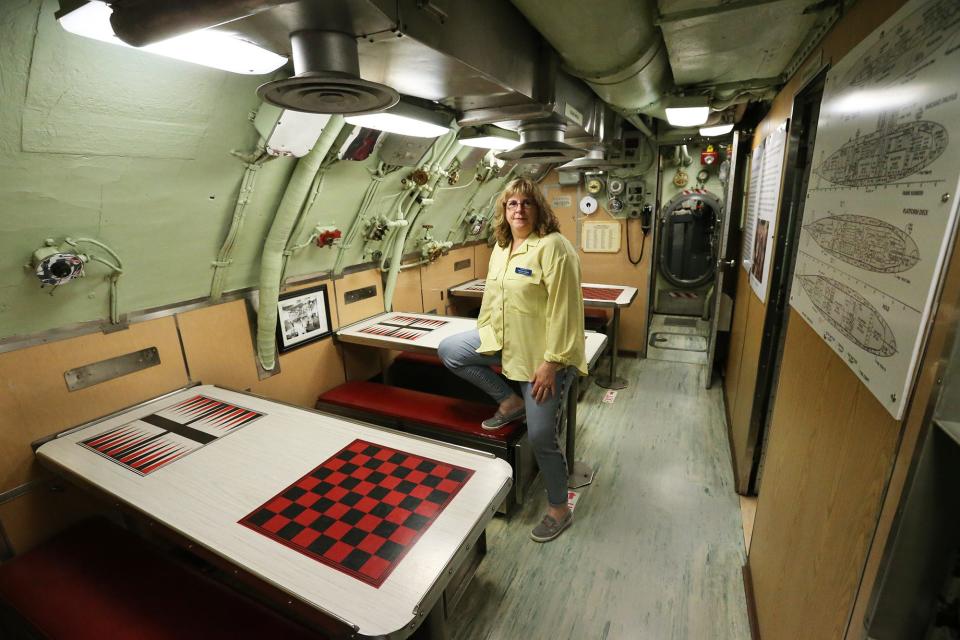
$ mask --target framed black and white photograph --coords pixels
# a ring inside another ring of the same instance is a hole
[[[277,340],[279,352],[283,353],[323,338],[332,334],[327,292],[327,285],[323,284],[313,288],[280,294],[278,305]]]

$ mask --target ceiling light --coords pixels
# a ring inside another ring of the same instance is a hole
[[[382,112],[363,115],[348,116],[344,119],[347,123],[386,132],[416,137],[434,138],[447,133],[450,129],[448,125],[450,118],[446,113],[418,106],[402,99],[398,103]]]
[[[670,100],[670,105],[665,109],[668,122],[673,126],[682,127],[698,126],[706,123],[710,113],[709,102],[707,96],[691,96],[689,97],[675,97]]]
[[[207,29],[189,33],[136,49],[188,62],[236,73],[259,75],[272,72],[286,63],[288,59],[251,43],[234,37],[224,32]],[[135,49],[116,37],[110,22],[112,10],[107,4],[98,0],[94,0],[58,17],[58,21],[65,30],[73,34]]]
[[[458,134],[458,140],[462,145],[487,149],[510,150],[520,144],[520,139],[518,134],[512,131],[491,125],[483,125],[481,126],[470,126],[461,128]]]
[[[700,136],[709,137],[720,136],[729,133],[734,127],[733,123],[729,123],[723,124],[699,128]]]

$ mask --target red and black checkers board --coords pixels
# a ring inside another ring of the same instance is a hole
[[[173,462],[223,436],[236,431],[263,416],[262,413],[200,395],[195,395],[158,412],[114,428],[90,438],[77,442],[82,446],[108,459],[141,476],[145,476],[162,467]]]
[[[608,301],[617,300],[624,290],[621,288],[607,288],[583,286],[582,291],[583,298],[586,300],[599,300]]]
[[[278,542],[372,586],[379,587],[473,475],[473,470],[449,464],[357,439],[238,522]]]
[[[358,330],[361,332],[376,335],[415,341],[427,335],[431,332],[447,324],[447,321],[433,318],[425,318],[395,314],[381,321]]]

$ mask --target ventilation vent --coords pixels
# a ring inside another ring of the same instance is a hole
[[[583,150],[565,143],[564,138],[565,125],[557,121],[525,123],[518,128],[521,140],[521,144],[509,151],[501,153],[496,156],[499,160],[514,161],[519,164],[548,164],[564,162],[583,156],[586,152]]]
[[[296,76],[267,83],[259,87],[258,94],[265,101],[280,107],[293,110],[314,113],[356,115],[379,112],[396,104],[399,100],[399,93],[386,85],[364,80],[359,77],[359,63],[357,45],[353,36],[340,32],[313,30],[291,33],[291,40]]]
[[[596,169],[602,169],[621,164],[605,158],[605,152],[603,146],[593,146],[587,152],[585,156],[573,160],[559,167],[557,171],[580,171]]]

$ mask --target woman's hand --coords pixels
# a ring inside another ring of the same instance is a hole
[[[536,400],[537,404],[541,404],[552,396],[556,391],[556,374],[561,365],[554,362],[544,362],[536,369],[532,383],[532,396]]]

